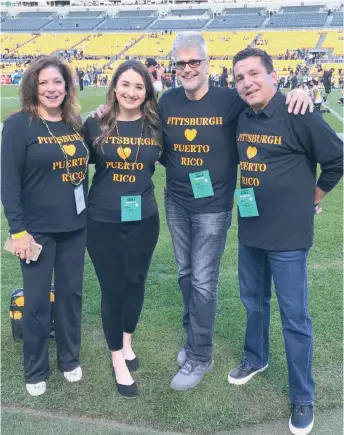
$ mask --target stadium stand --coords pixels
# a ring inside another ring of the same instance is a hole
[[[6,20],[1,24],[1,31],[3,32],[11,31],[15,32],[26,31],[38,31],[44,28],[47,24],[51,22],[51,20],[38,18],[10,18]]]
[[[181,9],[177,10],[171,10],[169,15],[172,17],[179,16],[201,16],[208,12],[208,9]]]
[[[264,12],[264,8],[254,7],[244,7],[240,8],[228,8],[224,9],[223,14],[230,15],[235,15],[254,14],[259,14],[260,12]]]
[[[120,11],[117,17],[123,18],[124,17],[134,17],[132,18],[139,17],[149,17],[154,15],[156,11],[152,10],[141,10],[139,11]]]
[[[153,57],[166,56],[171,50],[172,42],[175,36],[174,34],[163,34],[165,35],[158,34],[158,38],[149,37],[146,35],[139,41],[125,52],[127,56],[132,56],[136,57],[140,56],[149,57]]]
[[[84,40],[75,46],[75,49],[79,50],[83,50],[84,55],[109,56],[117,55],[128,47],[141,37],[139,34],[126,34],[98,34],[90,35]]]
[[[91,59],[87,60],[83,59],[84,60],[75,60],[71,62],[70,62],[69,66],[73,69],[79,68],[84,70],[96,68],[97,69],[102,69],[106,66],[105,65],[109,64],[109,61],[105,59],[99,59],[95,60]]]
[[[17,18],[48,18],[53,14],[50,12],[22,12],[17,15]]]
[[[88,30],[92,30],[96,28],[103,20],[100,18],[84,18],[80,19],[70,18],[64,18],[58,19],[53,20],[46,26],[45,31],[65,31],[82,30],[80,31]]]
[[[151,26],[149,30],[182,30],[186,29],[191,30],[201,29],[205,26],[208,21],[207,19],[174,19],[176,20],[168,19],[158,20]]]
[[[86,12],[80,11],[73,11],[68,14],[67,18],[97,18],[105,14],[105,11],[84,11]]]
[[[272,16],[266,25],[267,28],[280,28],[301,27],[299,28],[308,27],[318,28],[324,26],[328,16],[326,13],[309,13],[295,14],[289,13],[291,14],[277,14]]]
[[[300,65],[305,66],[306,62],[302,60],[297,59],[299,60],[273,60],[274,68],[278,76],[288,76],[290,73],[290,71],[296,72],[295,71],[298,65]]]
[[[258,15],[254,15],[246,14],[244,15],[228,15],[214,18],[207,27],[209,29],[232,29],[259,28],[262,24],[265,18]]]
[[[130,31],[137,30],[137,31],[146,29],[154,20],[154,18],[146,17],[134,17],[130,18],[111,18],[105,21],[99,26],[98,31]]]
[[[333,14],[333,18],[330,25],[332,27],[342,27],[343,29],[343,13],[338,13],[338,12]]]
[[[60,35],[57,38],[56,35],[52,34],[45,33],[38,36],[18,49],[17,51],[19,55],[30,55],[51,54],[56,51],[60,51],[68,50],[75,46],[78,43],[88,36],[88,34],[81,34],[77,33]]]
[[[327,33],[324,41],[322,45],[322,48],[333,49],[333,54],[340,56],[344,55],[344,46],[343,36],[344,38],[343,32],[333,31],[327,31]]]
[[[324,5],[304,5],[302,6],[283,6],[281,9],[281,13],[282,11],[285,13],[292,13],[319,12],[321,8],[324,8]]]
[[[321,67],[323,71],[327,70],[328,72],[332,67],[334,70],[334,74],[333,72],[334,77],[338,75],[339,75],[339,69],[341,69],[343,71],[344,68],[342,63],[331,63],[321,62]],[[317,71],[317,67],[315,66],[313,67],[311,71],[314,73]],[[324,74],[321,71],[320,75]]]
[[[288,50],[294,50],[300,48],[311,49],[315,47],[318,41],[320,36],[320,32],[316,31],[288,31],[287,35],[284,31],[277,32],[265,32],[261,34],[261,39],[267,41],[267,44],[261,47],[257,46],[267,51],[270,55],[274,56],[278,56],[279,54],[283,54]]]
[[[248,45],[252,44],[253,40],[257,36],[257,32],[242,32],[238,33],[230,32],[203,32],[202,34],[206,41],[208,48],[208,52],[213,56],[224,56],[233,55],[242,49],[246,48]]]
[[[9,34],[3,33],[2,32],[0,41],[1,47],[1,52],[2,54],[6,51],[10,52],[19,50],[18,47],[25,43],[33,38],[34,38],[34,36],[29,34],[21,34],[11,33]]]

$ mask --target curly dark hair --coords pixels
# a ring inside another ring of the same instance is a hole
[[[66,95],[61,105],[62,113],[62,117],[65,122],[80,132],[81,130],[80,106],[77,101],[76,96],[76,90],[74,85],[71,71],[65,63],[57,57],[53,56],[41,56],[32,62],[25,71],[20,86],[20,94],[21,110],[29,114],[34,117],[39,118],[38,107],[39,109],[38,90],[38,77],[40,72],[44,69],[52,67],[57,69],[63,77],[65,84]]]

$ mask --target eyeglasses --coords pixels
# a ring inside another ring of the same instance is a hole
[[[192,59],[187,62],[183,61],[178,61],[174,63],[175,68],[178,70],[184,70],[187,64],[190,68],[196,68],[200,66],[201,62],[207,60],[205,59]]]

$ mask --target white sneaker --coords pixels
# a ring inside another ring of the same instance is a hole
[[[46,391],[46,383],[45,381],[34,384],[26,384],[26,388],[28,392],[31,396],[39,396],[45,393]]]
[[[67,381],[73,383],[71,382],[76,382],[81,380],[82,378],[82,370],[80,366],[79,366],[73,370],[68,372],[64,372],[64,376]]]

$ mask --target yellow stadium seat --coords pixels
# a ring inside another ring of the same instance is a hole
[[[87,36],[87,34],[59,34],[57,38],[56,34],[41,34],[36,38],[20,47],[18,50],[18,54],[22,55],[29,54],[37,55],[44,54],[51,54],[58,50],[69,50]]]
[[[333,31],[326,31],[328,32],[323,32],[327,34],[326,35],[325,39],[322,45],[323,48],[332,49],[334,54],[340,56],[344,54],[344,40],[338,38],[343,38],[344,36],[343,32]]]
[[[88,36],[88,38],[81,42],[75,48],[83,51],[85,55],[110,56],[117,55],[124,50],[142,36],[139,34],[116,34],[111,33],[107,34],[92,34]]]
[[[277,56],[280,54],[284,54],[287,50],[302,49],[314,49],[320,37],[321,31],[291,31],[287,30],[289,31],[264,32],[261,37],[262,40],[267,40],[267,44],[262,46],[258,45],[258,47],[266,51],[269,55],[273,56]]]

